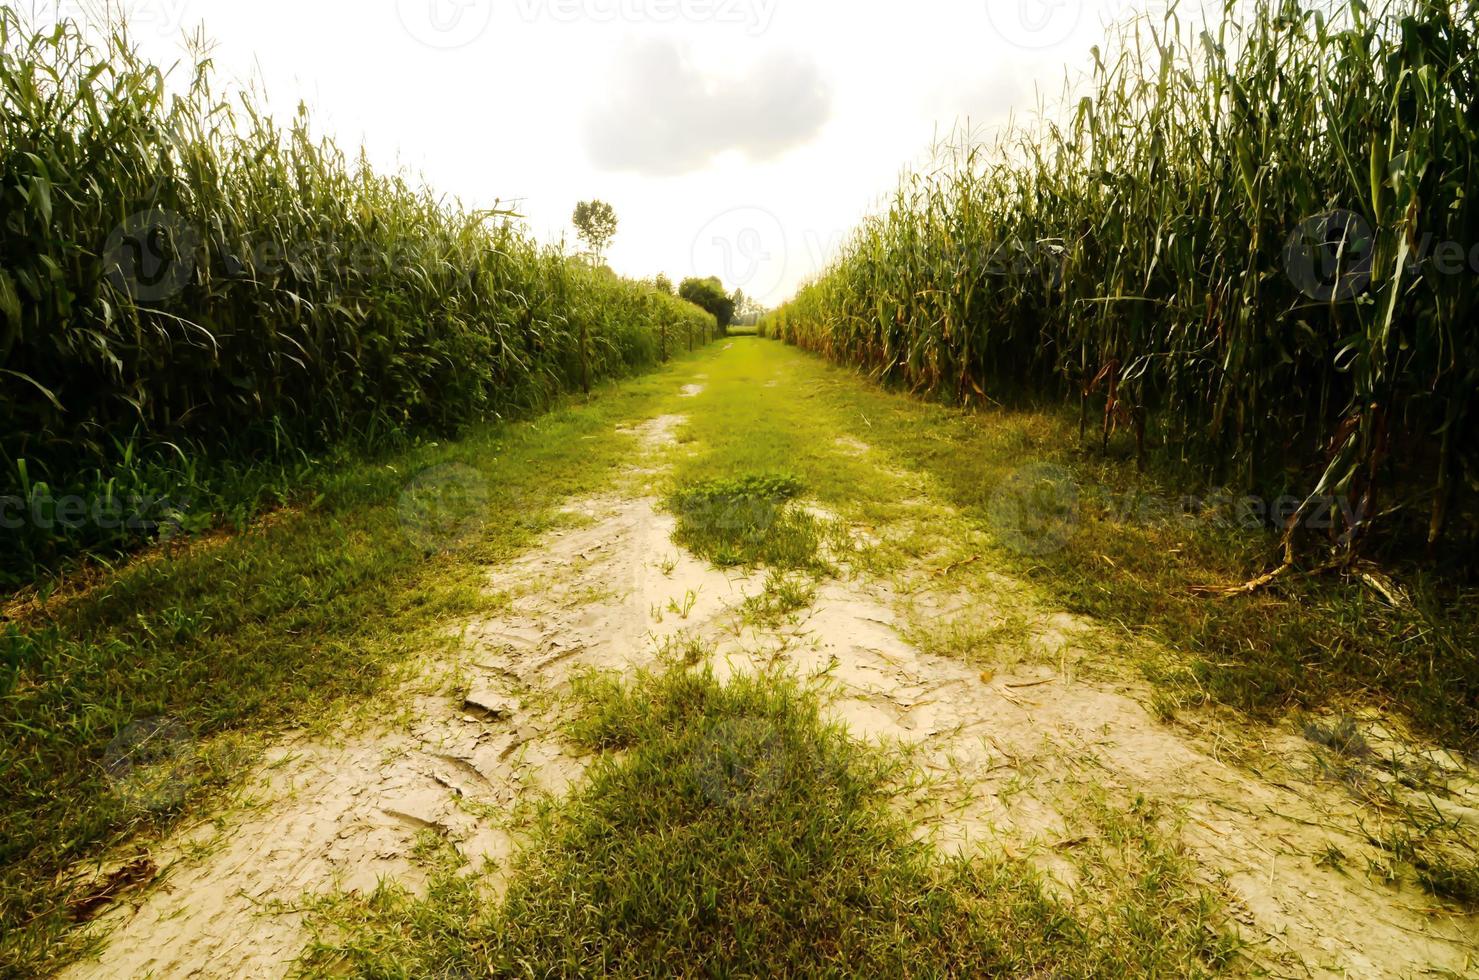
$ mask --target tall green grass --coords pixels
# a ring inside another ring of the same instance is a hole
[[[223,460],[277,459],[351,438],[374,441],[399,432],[450,432],[469,422],[541,408],[562,391],[654,363],[671,348],[712,331],[713,319],[688,303],[537,245],[507,212],[472,212],[313,135],[306,114],[278,124],[246,92],[218,93],[209,60],[201,55],[187,76],[168,78],[133,49],[123,27],[96,41],[71,24],[38,29],[0,8],[0,418],[0,496],[19,496],[44,519],[8,529],[1,576],[85,547],[127,545],[128,533],[84,519],[66,527],[51,520],[54,498],[75,492],[106,507],[137,492],[153,495],[194,488],[197,465]]]
[[[1474,330],[1478,254],[1479,6],[1471,0],[1397,0],[1332,4],[1262,1],[1190,26],[1177,11],[1127,24],[1094,57],[1087,92],[1061,116],[1013,130],[994,144],[958,147],[935,169],[906,177],[886,211],[864,222],[828,270],[767,322],[766,332],[839,361],[863,365],[882,379],[973,405],[1023,394],[1079,399],[1085,422],[1130,431],[1150,446],[1204,466],[1213,480],[1307,500],[1341,495],[1361,518],[1333,529],[1347,543],[1379,523],[1438,547],[1479,488],[1479,333]]]

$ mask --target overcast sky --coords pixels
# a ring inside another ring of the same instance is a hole
[[[772,306],[820,268],[841,237],[896,184],[901,169],[926,155],[934,139],[969,120],[977,130],[998,126],[1013,112],[1031,114],[1039,91],[1056,100],[1066,74],[1082,75],[1105,22],[1132,10],[1131,0],[125,0],[139,45],[161,63],[180,58],[183,34],[201,24],[214,43],[222,80],[262,81],[279,116],[306,101],[320,129],[349,145],[364,143],[377,165],[406,168],[476,208],[513,200],[542,239],[573,238],[568,217],[579,199],[597,197],[612,202],[622,223],[607,260],[630,277],[713,275]],[[104,0],[18,0],[42,10],[47,2],[80,17],[95,17]]]

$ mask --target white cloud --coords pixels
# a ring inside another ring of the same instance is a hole
[[[585,140],[592,162],[602,169],[631,171],[654,176],[669,176],[703,168],[724,151],[738,150],[751,160],[766,161],[817,136],[830,114],[831,93],[814,64],[793,54],[773,53],[739,76],[724,77],[707,74],[680,44],[667,40],[649,40],[627,49],[610,72],[607,97],[591,109],[585,124]]]

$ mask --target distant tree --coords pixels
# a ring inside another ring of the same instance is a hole
[[[699,306],[714,315],[721,333],[733,322],[735,310],[735,299],[725,292],[722,282],[716,276],[703,279],[692,277],[684,280],[680,286],[678,293],[680,297]]]
[[[600,200],[580,201],[573,212],[572,221],[580,238],[584,241],[599,263],[604,257],[604,253],[617,231],[618,221],[615,211],[610,204]]]
[[[654,280],[654,287],[660,291],[670,295],[674,294],[674,287],[672,282],[665,274],[659,273]]]
[[[754,299],[744,295],[741,291],[736,291],[734,296],[735,302],[735,324],[746,326],[757,326],[766,312],[766,308]]]
[[[736,304],[736,311],[738,316],[757,319],[765,315],[768,311],[762,304],[750,297],[737,293],[738,300]]]

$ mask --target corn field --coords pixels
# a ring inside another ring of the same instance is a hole
[[[830,268],[769,320],[768,333],[915,390],[973,405],[1019,396],[1073,398],[1096,443],[1117,429],[1205,468],[1216,481],[1306,499],[1347,497],[1357,518],[1336,531],[1347,545],[1375,525],[1400,526],[1436,547],[1479,489],[1479,330],[1474,329],[1478,274],[1479,4],[1450,0],[1393,0],[1375,7],[1357,0],[1327,7],[1265,0],[1191,28],[1176,11],[1126,24],[1095,57],[1086,95],[1031,126],[1015,128],[991,145],[959,145],[932,170],[907,176],[886,208],[856,231]]]
[[[304,113],[280,127],[248,93],[217,94],[204,56],[173,93],[163,72],[137,55],[122,29],[96,42],[71,25],[37,30],[7,7],[0,11],[0,298],[0,493],[34,499],[82,486],[120,493],[119,479],[143,457],[258,456],[374,433],[453,430],[468,422],[539,408],[559,392],[635,369],[713,332],[713,319],[690,304],[535,244],[507,212],[472,213],[313,136]]]

